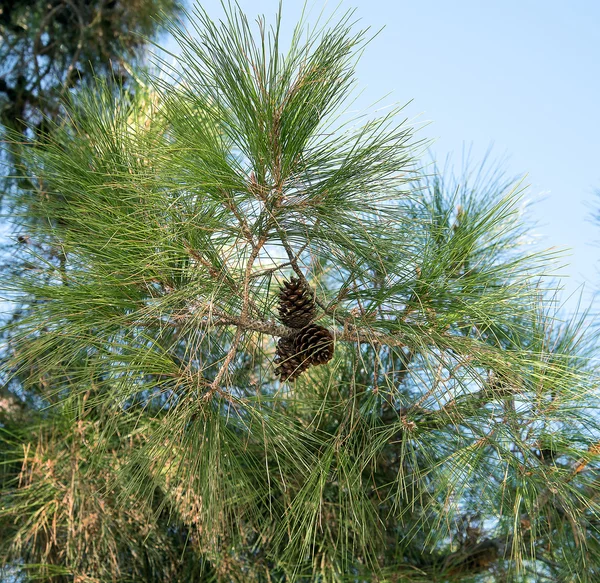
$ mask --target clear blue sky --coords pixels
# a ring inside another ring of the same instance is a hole
[[[530,210],[543,246],[570,249],[563,300],[585,283],[584,299],[590,300],[592,290],[600,288],[600,247],[593,245],[600,240],[600,226],[589,221],[592,210],[600,204],[593,192],[600,187],[600,0],[549,1],[545,0],[505,0],[501,1],[448,0],[348,0],[341,3],[341,9],[356,8],[362,25],[384,30],[369,44],[357,70],[358,83],[363,92],[355,107],[362,108],[387,95],[384,104],[413,100],[407,109],[409,116],[430,124],[420,130],[421,136],[436,140],[431,148],[440,161],[450,152],[459,166],[463,147],[472,145],[472,156],[476,161],[493,144],[492,157],[506,158],[504,166],[509,176],[525,174],[531,199],[539,201]],[[271,23],[279,0],[238,0],[250,20],[263,13]],[[290,31],[301,12],[303,1],[283,0],[284,30]],[[309,1],[312,21],[324,6],[329,13],[338,3]],[[201,5],[215,18],[223,14],[218,0],[204,0]],[[572,298],[565,307],[572,310],[576,304]]]

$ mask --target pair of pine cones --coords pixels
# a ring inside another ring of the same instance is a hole
[[[295,379],[312,365],[324,364],[332,359],[334,348],[333,337],[329,330],[317,324],[312,323],[316,315],[316,306],[313,292],[307,284],[301,279],[292,277],[289,281],[285,281],[279,291],[279,320],[292,330],[278,341],[275,361],[276,367],[276,373],[282,381]]]

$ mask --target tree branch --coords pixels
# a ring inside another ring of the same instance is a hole
[[[246,321],[249,308],[251,303],[249,289],[250,291],[250,282],[253,265],[266,241],[268,237],[264,236],[254,245],[246,266],[244,280],[242,307],[240,318],[240,322]],[[229,366],[236,354],[244,329],[241,325],[238,325],[235,335],[230,348],[214,380],[203,398],[205,400],[209,400],[216,391],[220,392],[219,385]]]

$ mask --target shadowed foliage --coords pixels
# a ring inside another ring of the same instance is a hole
[[[144,37],[153,37],[159,30],[158,12],[173,14],[179,9],[176,0],[4,0],[0,7],[0,33],[2,40],[0,48],[0,119],[3,125],[25,131],[27,122],[40,134],[45,132],[44,114],[54,117],[58,114],[61,99],[68,90],[99,76],[107,76],[124,83],[128,77],[128,68],[140,56],[146,42]]]

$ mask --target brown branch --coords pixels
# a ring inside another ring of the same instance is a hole
[[[282,269],[286,267],[293,266],[292,261],[288,261],[275,266],[271,268],[265,268],[265,269],[255,273],[251,277],[252,279],[264,276],[273,273]],[[308,246],[309,244],[307,241],[302,247],[295,256],[296,259]],[[296,269],[293,270],[296,272]]]
[[[303,282],[308,286],[310,285],[298,263],[298,258],[300,254],[306,247],[308,243],[296,254],[293,251],[285,233],[281,228],[277,226],[277,230],[283,246],[288,256],[290,265],[291,265],[294,271]],[[315,295],[315,303],[327,314],[333,316],[338,323],[343,325],[345,324],[344,320],[340,318]]]
[[[202,266],[206,268],[210,276],[214,279],[220,282],[224,282],[233,293],[237,295],[239,292],[239,286],[230,276],[225,267],[220,270],[216,269],[214,265],[204,258],[201,254],[191,247],[187,241],[182,241],[186,250],[192,258],[199,262]],[[249,307],[250,307],[259,314],[260,311],[253,301],[248,298]],[[251,243],[253,249],[253,253],[258,253],[255,243]]]
[[[246,321],[249,308],[251,303],[249,289],[250,291],[250,282],[253,265],[266,241],[266,236],[264,236],[254,245],[246,266],[244,278],[244,283],[242,297],[242,308],[240,318],[240,323],[237,327],[235,335],[230,348],[215,378],[203,398],[205,401],[210,399],[216,391],[220,392],[219,385],[229,366],[236,354],[244,329],[242,323]]]
[[[77,6],[70,0],[63,0],[63,4],[69,5],[76,14],[79,25],[79,36],[76,49],[70,63],[67,68],[67,71],[63,85],[63,89],[66,89],[70,78],[71,73],[75,66],[79,58],[83,45],[85,25],[82,15]]]
[[[350,342],[364,344],[376,344],[401,347],[406,346],[404,340],[398,336],[380,333],[371,330],[365,331],[354,328],[350,329],[346,328],[345,330],[335,329],[331,330],[336,341],[340,342]],[[254,331],[279,337],[289,334],[290,329],[282,325],[272,321],[268,321],[257,320],[232,316],[222,316],[217,320],[211,323],[216,326],[223,325],[234,325],[245,330]]]
[[[253,273],[250,279],[254,279],[268,275],[281,270],[291,265],[291,262],[285,262],[283,263],[271,268],[266,268],[263,270]]]
[[[586,469],[590,462],[590,460],[585,458],[581,458],[572,465],[572,471],[562,483],[563,486],[571,482],[580,473]],[[536,515],[539,511],[550,499],[555,492],[554,488],[547,488],[540,494],[535,503],[531,514]],[[600,442],[590,445],[588,449],[591,455],[597,455],[600,451]],[[528,515],[524,515],[523,518],[527,519]]]
[[[240,228],[245,239],[255,248],[256,245],[247,221],[243,215],[239,211],[232,197],[227,191],[221,190],[220,193],[228,201],[223,205],[229,210],[230,210],[237,220],[239,224]]]
[[[215,392],[219,392],[223,397],[224,393],[220,389],[219,385],[223,377],[227,371],[230,364],[237,352],[238,346],[243,332],[242,328],[238,327],[230,348],[214,380],[210,385],[208,391],[203,395],[203,400],[207,401],[211,399]]]
[[[287,336],[291,329],[272,320],[260,320],[247,317],[229,315],[211,307],[212,318],[207,317],[205,321],[206,325],[214,327],[229,326],[234,326],[244,331],[252,331],[277,337]],[[336,342],[348,342],[372,345],[376,344],[397,347],[405,347],[407,343],[399,336],[380,333],[372,330],[366,331],[355,328],[347,329],[335,328],[331,330]],[[169,321],[160,321],[160,326],[179,327],[186,316],[180,315]],[[154,326],[156,322],[140,320],[136,321],[128,321],[129,326]]]

